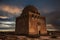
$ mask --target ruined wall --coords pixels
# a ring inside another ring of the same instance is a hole
[[[44,35],[47,34],[46,25],[46,21],[45,17],[40,17],[41,28],[40,29],[40,34]]]
[[[15,30],[16,34],[20,34],[25,35],[23,34],[28,34],[28,19],[23,17],[20,17],[16,19],[16,26]]]
[[[21,15],[21,16],[16,19],[16,31],[15,29],[16,34],[28,34],[26,35],[30,34],[28,35],[34,35],[39,34],[37,35],[42,34],[46,34],[47,33],[46,26],[46,22],[45,17],[41,17],[40,14],[40,12],[39,14],[37,9],[36,11],[36,8],[32,6],[28,6],[25,8],[24,9]],[[33,11],[33,9],[34,9],[34,10]]]
[[[29,34],[34,35],[39,34],[38,31],[37,22],[38,24],[38,17],[37,19],[38,15],[34,13],[32,13],[30,11],[29,16]]]

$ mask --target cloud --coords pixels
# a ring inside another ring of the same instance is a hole
[[[55,26],[51,24],[47,24],[46,27],[48,31],[59,31],[59,29],[57,28],[55,28]]]
[[[11,22],[7,21],[5,22],[4,20],[4,22],[0,22],[0,28],[15,28],[15,22],[9,21]]]
[[[56,29],[60,29],[60,11],[58,10],[54,11],[50,13],[48,13],[44,16],[46,16],[46,20],[47,24],[52,24]]]
[[[0,16],[0,18],[5,19],[9,17],[6,16]]]
[[[3,5],[1,5],[0,8],[0,10],[13,14],[17,14],[21,13],[22,9],[15,6]]]

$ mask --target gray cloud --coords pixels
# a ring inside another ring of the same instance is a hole
[[[41,10],[44,10],[42,11],[43,13],[41,13],[42,14],[42,16],[46,16],[46,22],[47,22],[47,24],[51,24],[54,25],[55,28],[60,28],[60,11],[59,11],[60,10],[60,0],[40,0],[40,1],[35,0],[33,1],[33,0],[24,0],[23,2],[22,0],[0,0],[0,5],[9,5],[9,6],[16,6],[19,7],[19,8],[22,7],[23,8],[25,6],[31,4],[35,6],[38,7],[39,10],[41,9]],[[9,13],[8,12],[0,11],[0,16],[8,16],[9,18],[8,19],[0,19],[0,20],[4,20],[4,21],[7,20],[7,21],[14,21],[15,19],[14,19],[16,17],[16,15]],[[56,10],[56,9],[58,9]],[[56,11],[55,10],[56,10]],[[58,11],[57,11],[58,10]],[[48,12],[48,13],[47,13]]]
[[[16,16],[10,13],[2,11],[0,11],[0,16],[7,16],[9,18],[5,19],[0,18],[0,21],[14,21],[16,17]]]
[[[56,11],[49,13],[46,14],[45,17],[46,15],[46,20],[47,24],[52,24],[56,29],[60,29],[60,11],[59,10],[57,11],[56,9]]]

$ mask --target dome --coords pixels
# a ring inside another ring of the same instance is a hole
[[[31,5],[26,6],[23,10],[22,13],[28,13],[29,11],[35,13],[39,14],[38,13],[38,12],[37,8]]]

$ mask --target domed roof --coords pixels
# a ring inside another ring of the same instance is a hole
[[[31,5],[29,5],[24,8],[22,13],[28,13],[29,11],[34,13],[38,13],[38,12],[37,8]]]

